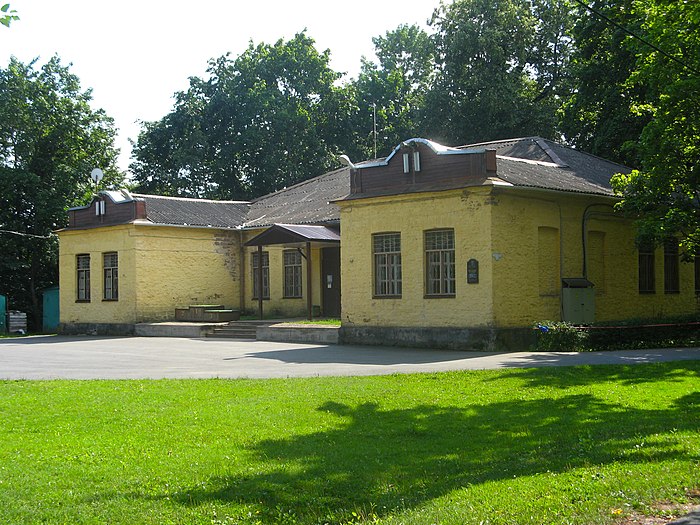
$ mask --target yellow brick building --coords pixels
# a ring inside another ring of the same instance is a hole
[[[564,320],[579,323],[692,313],[696,310],[697,267],[680,261],[677,241],[652,250],[636,248],[633,222],[616,214],[609,178],[625,167],[535,137],[449,148],[418,138],[401,143],[387,158],[350,165],[252,202],[222,202],[105,192],[88,207],[71,210],[71,225],[60,234],[61,322],[66,331],[87,329],[127,331],[137,322],[173,319],[177,308],[206,303],[251,313],[293,317],[320,315],[341,317],[343,339],[348,342],[421,345],[463,348],[516,348],[527,338],[535,321]]]

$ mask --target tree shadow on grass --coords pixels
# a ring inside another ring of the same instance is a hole
[[[489,381],[497,382],[517,378],[525,381],[527,386],[536,387],[552,387],[565,389],[573,387],[610,382],[625,386],[663,382],[683,381],[692,376],[700,377],[700,361],[678,361],[676,362],[640,364],[622,366],[618,365],[586,365],[557,368],[528,368],[509,371],[505,371]]]
[[[585,393],[554,399],[527,400],[460,407],[425,406],[386,410],[371,402],[353,407],[329,401],[317,408],[337,420],[337,427],[291,438],[258,442],[249,449],[256,472],[216,477],[182,492],[166,495],[185,505],[199,505],[207,502],[230,503],[256,507],[261,523],[277,523],[285,516],[300,523],[352,521],[353,513],[370,512],[381,517],[401,509],[414,508],[461,487],[547,472],[564,472],[576,467],[621,462],[657,462],[673,458],[686,460],[691,457],[681,442],[674,439],[671,430],[698,430],[697,411],[698,398],[693,394],[679,400],[670,409],[646,410],[605,402]]]

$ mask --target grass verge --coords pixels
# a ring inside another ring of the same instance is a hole
[[[628,366],[612,366],[446,373],[377,377],[268,380],[0,382],[0,523],[47,524],[321,524],[325,523],[450,524],[601,524],[618,522],[631,514],[653,514],[657,501],[684,503],[700,485],[700,381],[700,362]]]

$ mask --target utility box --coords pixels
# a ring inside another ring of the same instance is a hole
[[[569,323],[577,325],[591,325],[595,320],[595,292],[593,283],[584,278],[564,278],[562,281],[562,320]]]
[[[6,333],[7,331],[6,319],[7,309],[7,297],[3,295],[0,295],[0,333]]]

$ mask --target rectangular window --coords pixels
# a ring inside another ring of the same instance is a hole
[[[90,301],[90,255],[86,254],[76,255],[77,279],[77,301]]]
[[[655,278],[654,255],[654,251],[653,247],[647,246],[640,246],[638,255],[639,279],[639,293],[655,293]]]
[[[400,233],[388,233],[386,234],[376,234],[372,235],[373,241],[374,267],[374,295],[378,297],[400,297],[402,292],[401,242]]]
[[[444,296],[451,297],[455,295],[455,263],[454,230],[438,230],[425,232],[426,288],[426,296]]]
[[[104,289],[103,300],[118,300],[118,254],[114,252],[103,254]]]
[[[284,298],[297,298],[302,297],[302,260],[301,253],[297,250],[286,250],[283,252],[284,274]]]
[[[269,252],[262,252],[262,267],[263,289],[262,299],[270,299],[269,278]],[[259,299],[259,291],[258,252],[253,252],[252,256],[253,286],[253,299]]]
[[[664,290],[666,294],[679,293],[680,291],[679,278],[679,249],[678,240],[675,238],[670,238],[665,241],[664,246]]]

